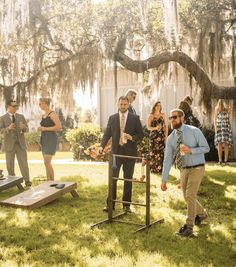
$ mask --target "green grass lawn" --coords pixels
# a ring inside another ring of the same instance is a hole
[[[138,226],[116,223],[103,225],[98,228],[90,229],[90,225],[107,218],[106,214],[102,211],[107,193],[107,165],[84,165],[54,164],[57,180],[77,181],[79,198],[75,199],[69,194],[65,195],[59,199],[41,208],[33,210],[20,209],[1,207],[0,212],[0,266],[110,266],[126,266],[194,266],[236,266],[236,188],[235,184],[236,166],[219,167],[212,164],[207,165],[205,177],[200,189],[199,198],[208,211],[209,217],[207,224],[194,228],[196,238],[182,238],[175,235],[175,231],[184,223],[186,212],[186,207],[180,190],[176,188],[178,172],[172,168],[168,189],[165,193],[160,190],[160,177],[151,175],[151,221],[164,218],[166,223],[153,225],[149,230],[134,234]],[[30,172],[34,185],[40,183],[40,177],[44,176],[45,172],[43,164],[30,164]],[[145,201],[144,185],[134,184],[133,189],[133,201]],[[139,222],[144,222],[144,208],[135,207],[135,213],[128,215],[123,219]],[[18,193],[16,187],[0,193],[0,201]],[[55,159],[72,158],[72,153],[57,153]],[[41,159],[41,152],[29,152],[29,159]],[[122,182],[118,182],[118,196],[122,195]],[[135,176],[140,177],[140,165],[137,164]],[[0,164],[0,168],[5,169],[5,164]],[[117,213],[122,207],[118,205],[116,211]]]

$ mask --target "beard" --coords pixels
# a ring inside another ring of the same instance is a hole
[[[171,129],[179,129],[182,125],[184,123],[180,122],[178,123],[173,123],[175,124],[171,123]]]

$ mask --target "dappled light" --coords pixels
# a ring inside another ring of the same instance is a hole
[[[233,239],[234,235],[234,233],[232,233],[232,231],[225,226],[223,225],[215,225],[213,224],[210,228],[210,229],[212,232],[212,234],[217,233],[218,233],[228,239]],[[210,240],[211,238],[213,242],[215,238],[214,235],[211,235]],[[216,240],[219,241],[221,240]]]
[[[236,0],[6,0],[0,0],[0,96],[2,112],[8,111],[0,119],[0,146],[4,153],[0,153],[0,267],[26,266],[125,267],[236,267],[236,163]],[[30,151],[37,148],[37,152],[27,152],[27,144]]]
[[[15,212],[15,215],[13,220],[9,220],[8,224],[11,226],[26,228],[30,227],[33,222],[34,224],[34,220],[36,219],[34,214],[21,209],[17,209]]]
[[[0,234],[2,248],[1,252],[4,258],[5,262],[10,261],[15,266],[26,256],[28,263],[42,265],[75,265],[79,266],[85,263],[89,266],[110,266],[114,263],[118,266],[151,266],[159,265],[161,261],[162,266],[202,266],[206,265],[213,266],[229,266],[233,264],[235,251],[232,247],[236,222],[234,218],[235,199],[231,198],[226,194],[230,193],[234,196],[234,187],[235,167],[226,167],[225,171],[218,167],[207,166],[206,172],[202,187],[199,193],[199,197],[208,210],[209,218],[201,227],[196,227],[195,233],[196,237],[190,240],[175,236],[175,232],[185,219],[186,211],[181,192],[176,186],[177,180],[174,178],[178,172],[173,168],[168,190],[164,193],[160,189],[160,177],[151,175],[151,221],[164,218],[165,223],[154,225],[147,231],[134,234],[136,226],[115,223],[111,224],[105,224],[97,228],[90,229],[90,226],[96,222],[105,219],[107,215],[102,211],[107,192],[107,165],[95,165],[88,172],[88,165],[84,165],[73,165],[73,169],[81,175],[60,177],[62,181],[77,181],[79,198],[74,199],[67,195],[41,208],[32,211],[2,207],[0,219],[5,228]],[[127,216],[124,220],[131,220],[137,222],[143,222],[146,209],[134,207],[135,213]],[[135,185],[133,192],[133,199],[142,202],[145,197],[145,189],[140,185]],[[2,199],[9,197],[15,193],[18,189],[13,189],[4,192],[0,197]],[[118,196],[122,195],[122,183],[118,183]],[[34,177],[41,168],[34,164]],[[64,165],[64,173],[69,172],[71,165]],[[122,207],[118,205],[115,212],[119,212]],[[138,165],[135,176],[141,171]],[[11,231],[14,225],[14,232]],[[58,164],[56,168],[61,168]]]
[[[227,186],[225,192],[225,197],[228,198],[232,199],[232,200],[236,201],[236,185],[231,185],[233,186]]]

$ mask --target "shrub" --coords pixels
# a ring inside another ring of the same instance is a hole
[[[211,126],[203,126],[201,129],[208,143],[210,148],[210,152],[208,152],[205,156],[206,161],[217,161],[218,159],[218,155],[217,150],[214,143],[214,135],[215,137],[214,125],[209,125]]]
[[[37,131],[33,131],[31,132],[27,132],[25,135],[25,137],[27,144],[31,145],[32,144],[38,144],[39,146],[40,142],[40,133]]]
[[[100,142],[102,133],[101,128],[97,125],[88,123],[88,124],[84,123],[79,125],[78,128],[69,130],[66,134],[66,139],[70,142],[72,151],[73,151],[73,158],[76,159],[87,158],[87,156],[84,152],[84,149],[86,149],[92,145],[96,143]]]

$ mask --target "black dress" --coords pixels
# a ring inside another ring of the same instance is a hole
[[[42,152],[44,154],[50,155],[54,155],[56,152],[58,144],[58,137],[55,131],[42,131],[41,134],[41,140],[40,140]],[[55,126],[55,124],[51,118],[48,116],[54,111],[51,111],[47,116],[46,118],[42,118],[40,125],[43,127],[51,127]]]

